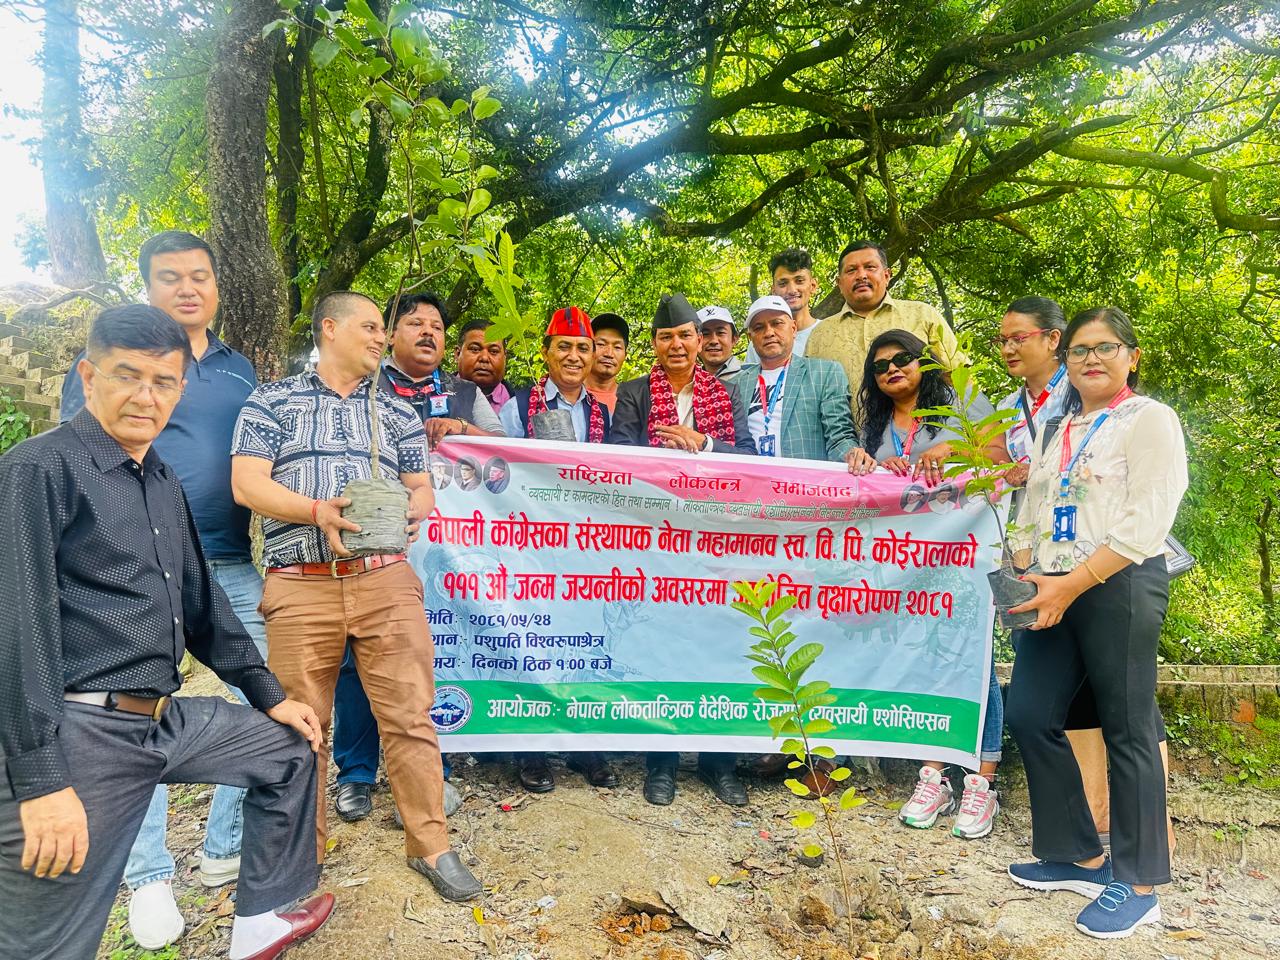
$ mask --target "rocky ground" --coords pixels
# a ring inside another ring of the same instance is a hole
[[[622,785],[615,791],[595,790],[558,765],[559,787],[537,798],[517,789],[509,763],[455,758],[454,782],[467,797],[450,825],[454,843],[486,885],[486,895],[473,906],[445,904],[419,875],[406,868],[386,784],[380,784],[371,819],[347,825],[330,816],[333,845],[321,884],[339,900],[335,917],[314,940],[290,951],[290,960],[343,960],[356,957],[532,960],[605,957],[632,960],[808,960],[960,958],[967,960],[1237,958],[1280,957],[1280,857],[1276,857],[1280,802],[1274,795],[1175,774],[1170,801],[1181,841],[1172,884],[1162,890],[1164,923],[1123,942],[1103,943],[1078,935],[1072,921],[1086,901],[1069,894],[1038,894],[1016,887],[1004,876],[1007,863],[1030,858],[1026,795],[1015,764],[1006,764],[1005,807],[992,837],[971,843],[952,837],[941,825],[930,831],[912,831],[897,824],[895,810],[909,791],[905,765],[895,765],[888,780],[875,769],[860,769],[854,776],[869,802],[841,816],[838,837],[854,918],[848,919],[831,842],[821,866],[804,866],[795,858],[801,839],[786,817],[798,804],[779,783],[752,782],[751,806],[734,810],[717,803],[690,770],[683,772],[675,805],[652,808],[639,795],[644,767],[635,756],[621,758]],[[150,960],[227,955],[234,890],[204,891],[192,876],[211,790],[203,786],[174,790],[170,847],[182,861],[177,885],[189,932],[175,947],[154,955],[140,950],[129,941],[122,894],[100,956],[112,960]]]

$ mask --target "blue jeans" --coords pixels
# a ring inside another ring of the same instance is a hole
[[[147,812],[126,864],[124,879],[131,890],[147,884],[171,878],[175,872],[175,863],[167,848],[167,785],[156,786]],[[262,576],[250,561],[212,560],[209,564],[213,577],[227,595],[233,610],[253,639],[264,659],[267,655],[265,625],[258,608],[262,595]],[[222,859],[239,856],[243,823],[242,812],[243,789],[224,785],[216,785],[207,821],[204,849],[206,857]],[[227,687],[242,702],[247,702],[238,688]]]
[[[1004,706],[993,660],[991,667],[987,708],[982,733],[979,758],[983,761],[998,762],[1002,757],[1002,744],[1004,720]]]
[[[380,738],[377,725],[357,671],[353,654],[348,646],[341,665],[334,698],[332,756],[338,770],[337,782],[373,785],[376,781],[379,759]],[[449,762],[442,757],[444,778],[449,779],[451,771]]]

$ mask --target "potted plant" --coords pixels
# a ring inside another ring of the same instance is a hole
[[[1002,523],[999,508],[1000,501],[1013,495],[1015,488],[1005,481],[1005,475],[1018,465],[1014,462],[997,463],[987,449],[1007,431],[1020,414],[1015,410],[997,410],[977,420],[973,418],[964,399],[977,389],[973,369],[960,367],[950,373],[957,400],[953,404],[917,409],[913,415],[946,420],[955,437],[949,441],[951,452],[943,475],[946,481],[968,474],[963,493],[969,496],[981,496],[995,517],[1001,541],[991,545],[1000,549],[999,567],[987,574],[1001,624],[1008,629],[1027,628],[1037,620],[1037,613],[1033,611],[1010,615],[1009,610],[1033,598],[1037,592],[1036,584],[1021,579],[1021,572],[1014,569],[1008,535],[1017,527],[1012,518]],[[1032,565],[1030,572],[1036,573],[1040,570]]]

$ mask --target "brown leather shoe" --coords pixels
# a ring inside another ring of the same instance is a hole
[[[793,759],[792,755],[778,753],[780,754],[767,754],[754,757],[746,764],[746,772],[753,776],[763,779],[774,779],[788,772],[788,765]]]
[[[812,795],[820,797],[826,796],[838,789],[838,783],[832,780],[829,775],[836,769],[836,764],[831,760],[824,758],[813,758],[811,771],[807,770],[801,781],[810,790]]]
[[[333,894],[325,893],[301,903],[298,910],[277,914],[281,918],[291,924],[291,931],[279,940],[249,956],[244,960],[275,960],[289,947],[311,936],[327,921],[332,914],[335,903]]]

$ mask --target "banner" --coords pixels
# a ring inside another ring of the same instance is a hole
[[[986,502],[949,484],[932,490],[885,472],[854,478],[839,465],[796,460],[489,438],[449,439],[430,455],[437,503],[410,555],[423,582],[435,649],[436,700],[432,712],[445,750],[656,750],[777,752],[767,719],[781,707],[753,697],[750,619],[732,608],[734,581],[772,579],[798,602],[787,614],[800,644],[817,641],[826,647],[805,678],[828,680],[838,701],[815,711],[837,727],[821,740],[842,753],[953,761],[975,767],[989,683],[993,608],[985,575],[995,564],[998,522]]]

